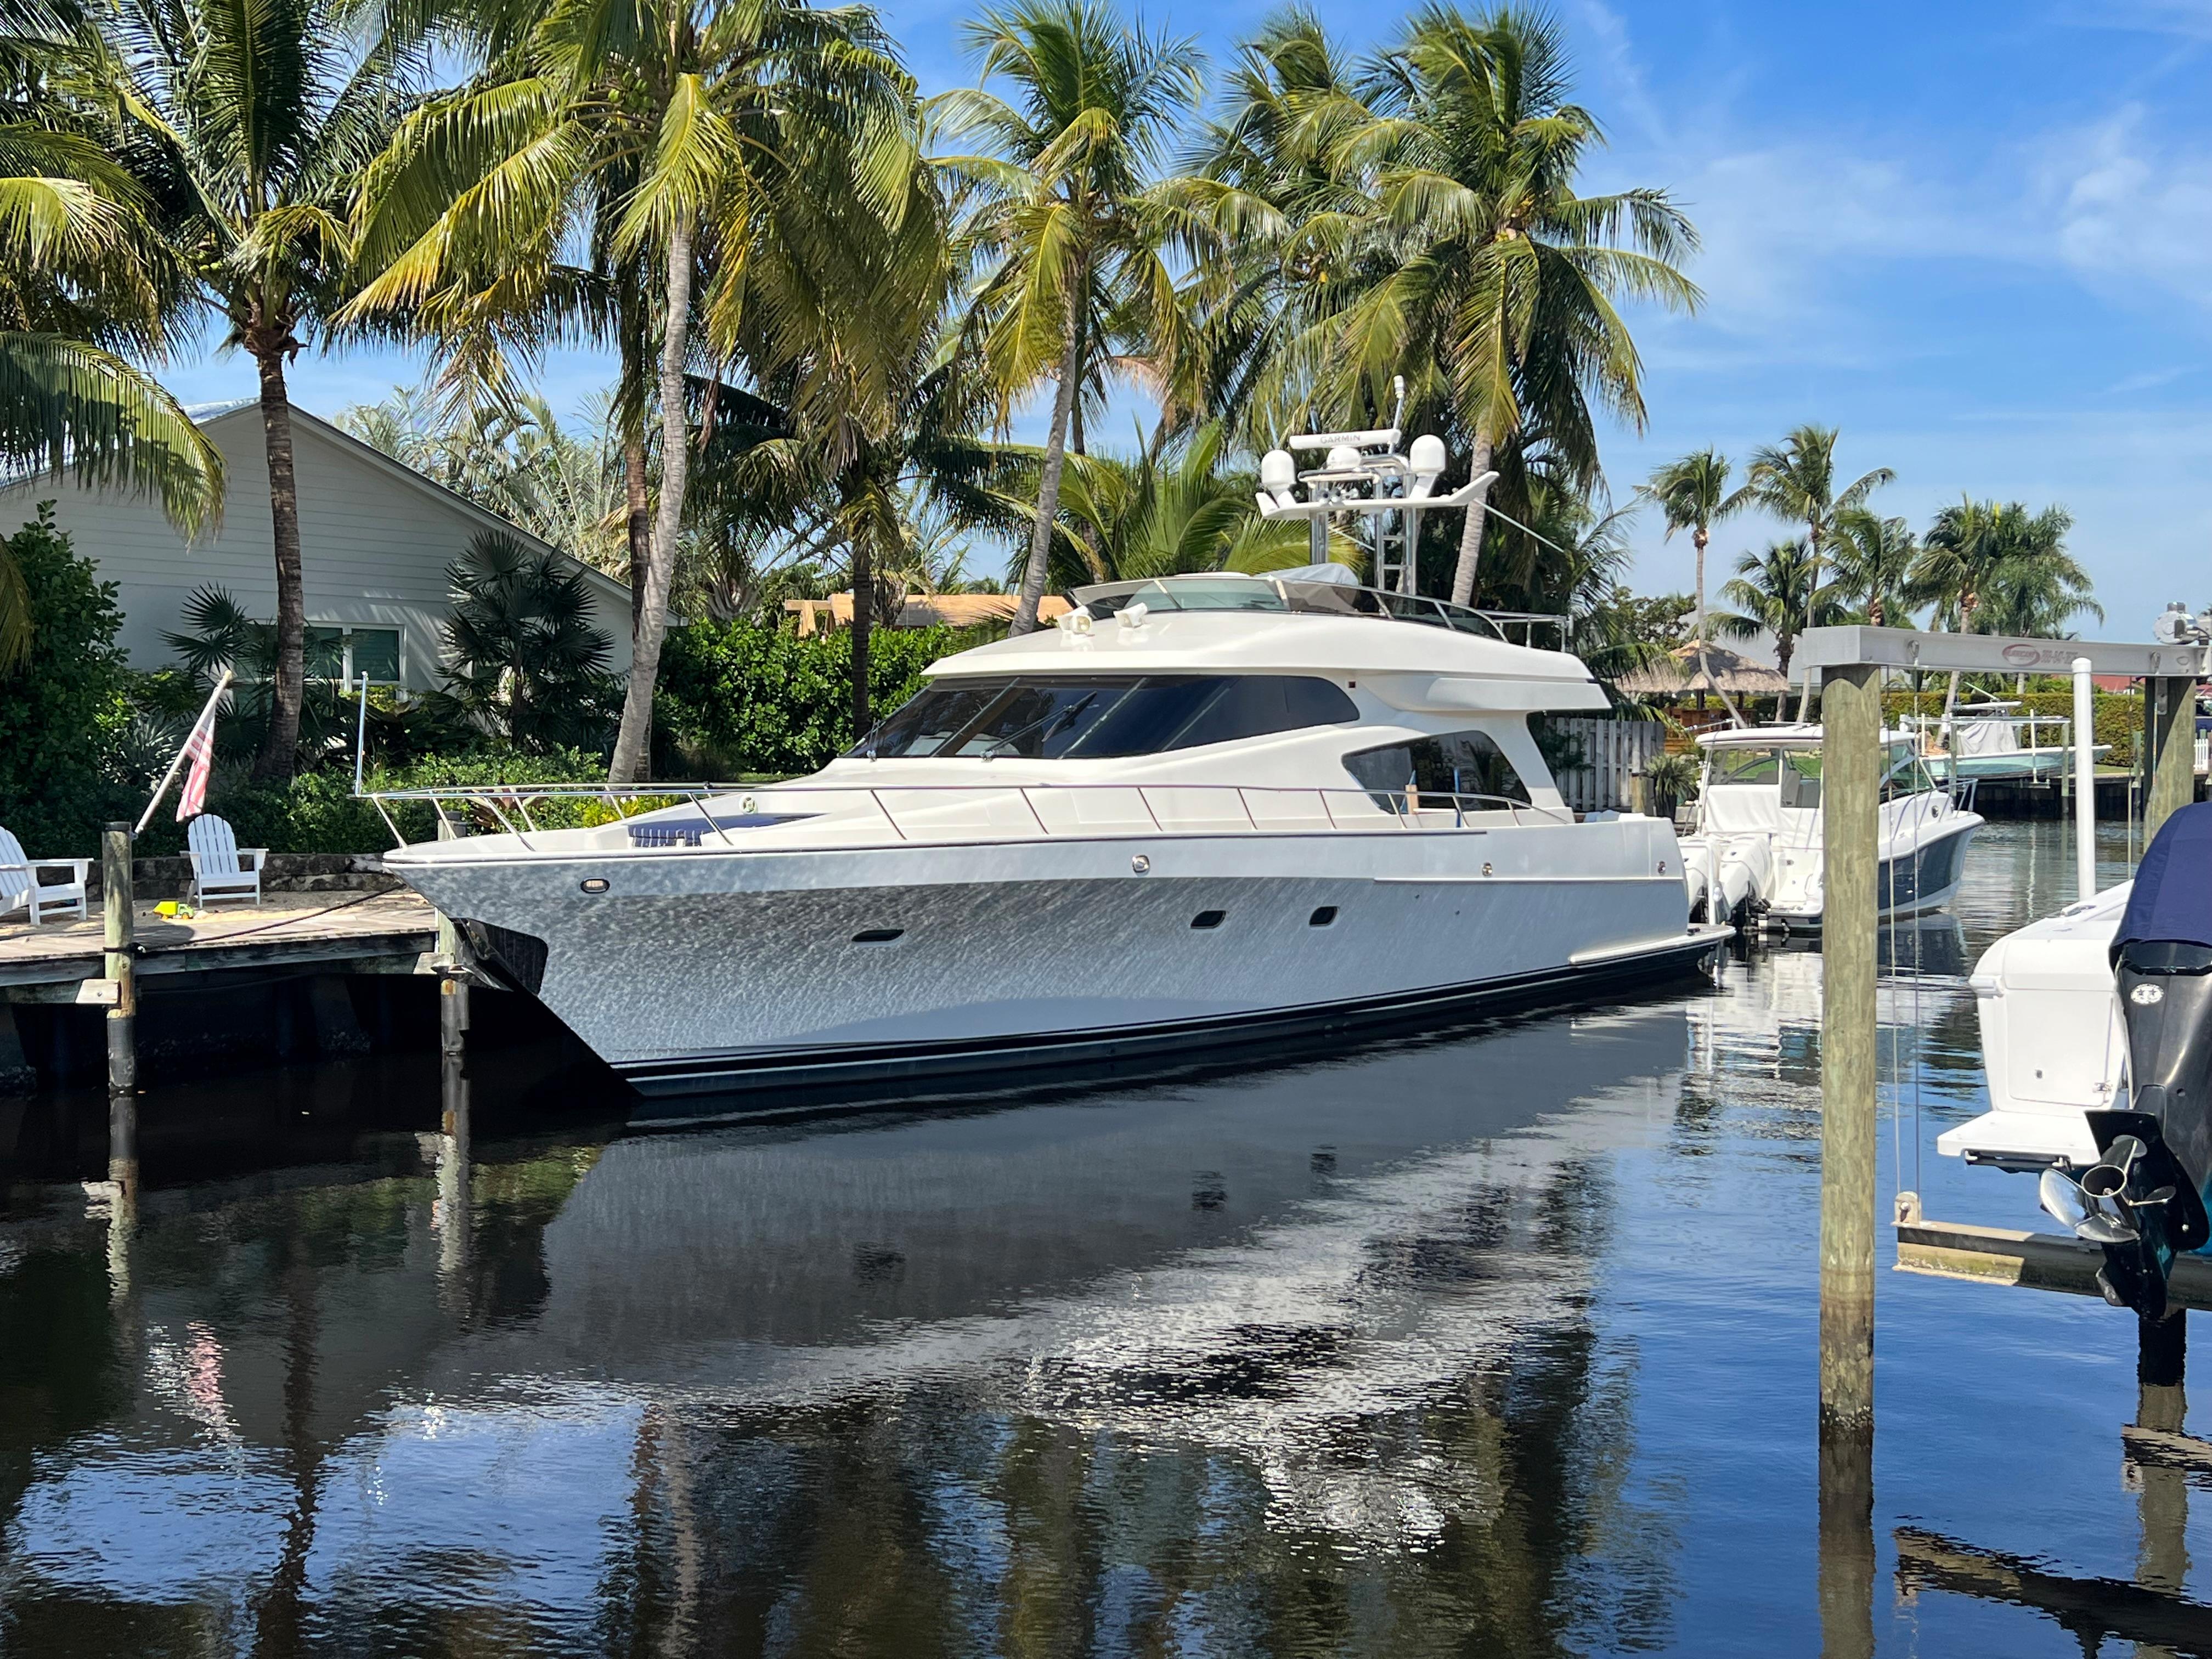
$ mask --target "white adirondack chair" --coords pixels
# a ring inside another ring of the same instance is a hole
[[[16,836],[0,827],[0,917],[27,908],[30,922],[36,926],[50,913],[74,914],[81,920],[86,915],[86,884],[89,860],[27,860]],[[70,879],[60,883],[45,882],[41,874],[69,870]]]
[[[267,856],[265,848],[239,849],[232,827],[222,817],[204,813],[191,820],[186,836],[194,881],[194,904],[201,908],[225,900],[247,900],[258,907],[260,902],[261,873]]]

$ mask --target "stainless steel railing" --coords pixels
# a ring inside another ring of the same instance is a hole
[[[1319,830],[1436,832],[1468,830],[1471,817],[1504,814],[1512,826],[1574,824],[1573,812],[1490,794],[1347,787],[1104,782],[1083,784],[746,785],[713,784],[465,786],[365,792],[398,845],[409,844],[390,810],[401,804],[428,804],[440,823],[461,836],[495,827],[532,851],[532,838],[562,829],[629,825],[633,850],[684,850],[714,843],[734,851],[741,846],[730,832],[865,805],[902,842],[938,842],[964,832],[1056,839],[1143,830],[1162,834],[1256,834]],[[602,802],[611,816],[583,823],[541,824],[547,815],[571,818]],[[712,803],[736,802],[735,814],[718,814]],[[698,807],[696,817],[666,816],[687,805]],[[1133,810],[1110,813],[1115,796]]]

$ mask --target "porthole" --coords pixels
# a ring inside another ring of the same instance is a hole
[[[1225,920],[1226,912],[1219,909],[1208,909],[1196,914],[1189,926],[1194,930],[1210,930],[1219,927]]]
[[[1338,908],[1334,906],[1322,906],[1313,910],[1309,919],[1309,926],[1316,927],[1325,927],[1332,925],[1337,918]]]
[[[580,890],[588,895],[599,895],[606,893],[610,888],[610,882],[605,878],[592,878],[581,880]]]
[[[887,944],[901,938],[904,930],[900,928],[876,928],[861,931],[852,937],[854,944]]]

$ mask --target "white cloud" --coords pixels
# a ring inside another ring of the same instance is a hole
[[[2144,106],[2130,103],[2101,123],[2056,132],[2040,146],[2033,171],[2037,198],[2045,216],[2049,246],[2061,265],[2091,290],[2111,299],[2142,298],[2146,284],[2202,305],[2212,304],[2212,270],[2208,270],[2204,251],[2212,245],[2212,150],[2162,141],[2153,132]]]

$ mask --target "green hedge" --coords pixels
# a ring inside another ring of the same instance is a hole
[[[264,847],[274,853],[380,853],[393,847],[393,836],[372,802],[354,798],[351,774],[335,770],[305,774],[280,787],[253,782],[241,771],[218,775],[210,790],[207,809],[230,822],[241,846]],[[393,769],[374,768],[366,775],[365,787],[378,790],[502,784],[605,783],[605,764],[593,754],[570,750],[544,755],[503,751],[434,758]],[[185,827],[173,821],[173,805],[167,805],[139,842],[138,851],[146,857],[182,850]],[[435,813],[428,803],[396,805],[392,813],[403,836],[410,842],[435,838]],[[532,805],[533,821],[541,826],[586,821],[581,806],[544,813]]]
[[[123,622],[114,584],[100,582],[94,564],[76,553],[67,535],[56,529],[50,501],[39,503],[35,516],[3,541],[23,578],[29,604],[33,641],[28,660],[0,676],[0,823],[15,834],[33,857],[89,856],[101,823],[131,811],[131,793],[102,775],[100,763],[113,738],[131,719],[125,689],[131,678],[116,637]]]
[[[665,643],[655,715],[658,772],[726,778],[751,775],[785,776],[817,769],[856,741],[851,721],[851,633],[842,629],[803,637],[786,629],[741,623],[702,623],[673,630]],[[990,641],[996,629],[873,629],[869,668],[871,705],[879,719],[919,690],[926,666],[947,654]]]

